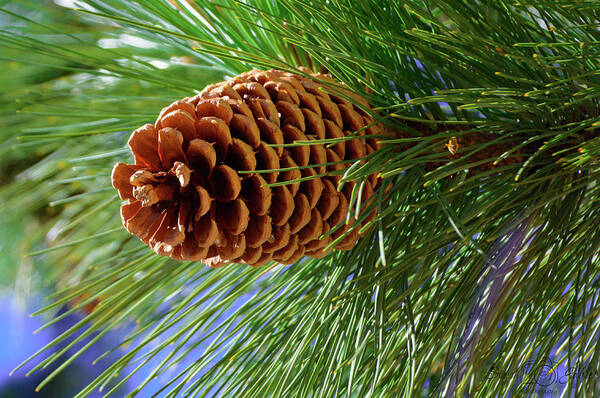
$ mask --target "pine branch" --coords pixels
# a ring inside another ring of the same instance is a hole
[[[466,395],[533,394],[548,361],[591,372],[598,371],[598,187],[598,73],[598,12],[593,2],[468,2],[463,0],[332,2],[323,7],[297,0],[235,2],[139,1],[84,1],[81,10],[67,13],[82,24],[77,30],[67,29],[66,22],[39,23],[11,5],[0,10],[17,24],[0,32],[0,45],[11,60],[51,73],[46,83],[17,86],[2,102],[21,99],[20,115],[1,115],[13,127],[3,133],[9,146],[27,155],[42,150],[37,162],[2,187],[3,211],[42,212],[44,232],[57,227],[33,250],[37,263],[61,264],[53,276],[62,287],[44,313],[71,302],[72,311],[100,302],[86,318],[45,348],[66,342],[79,351],[50,353],[37,367],[59,364],[58,372],[90,346],[82,337],[98,336],[134,318],[138,324],[117,350],[122,355],[79,395],[84,397],[100,386],[111,393],[136,372],[165,378],[164,395],[361,396]],[[321,260],[304,260],[293,266],[256,269],[234,266],[211,271],[196,263],[178,263],[151,255],[123,231],[116,216],[119,203],[108,182],[111,164],[128,158],[123,146],[130,130],[153,119],[161,107],[210,83],[255,67],[294,70],[309,59],[315,69],[324,69],[357,93],[366,96],[390,130],[400,132],[379,151],[344,171],[344,182],[360,181],[377,169],[390,185],[389,200],[379,203],[374,228],[350,253],[335,252]],[[575,396],[594,395],[598,382],[581,372],[560,388]],[[144,50],[119,39],[122,33],[150,44]],[[116,49],[97,43],[108,38],[117,41]],[[22,7],[39,9],[32,1]]]

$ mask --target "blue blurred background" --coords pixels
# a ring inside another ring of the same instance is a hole
[[[23,360],[48,343],[55,337],[78,320],[78,316],[69,316],[62,321],[34,335],[34,331],[42,326],[43,319],[39,317],[29,317],[28,312],[33,308],[38,308],[44,303],[39,297],[32,297],[26,304],[14,295],[3,294],[0,298],[0,398],[51,397],[66,397],[73,396],[82,388],[93,379],[98,372],[99,368],[90,364],[95,354],[99,354],[99,348],[106,345],[106,340],[80,358],[65,371],[44,388],[42,392],[35,393],[35,386],[54,369],[52,368],[37,372],[30,376],[25,376],[27,368],[20,370],[10,377],[9,372]],[[98,393],[92,396],[102,396]]]

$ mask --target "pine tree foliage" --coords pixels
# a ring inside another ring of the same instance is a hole
[[[547,387],[575,397],[597,396],[600,357],[599,246],[598,165],[600,14],[596,1],[337,0],[310,2],[299,0],[195,0],[80,0],[75,10],[60,9],[60,17],[41,22],[35,16],[51,5],[26,0],[1,5],[4,25],[0,31],[2,58],[36,73],[1,95],[4,104],[18,100],[18,114],[4,112],[2,159],[14,159],[24,170],[1,187],[2,211],[43,212],[42,226],[47,238],[31,251],[37,263],[53,264],[52,276],[61,288],[39,313],[51,314],[68,302],[73,310],[95,304],[88,316],[22,364],[29,372],[59,364],[40,388],[110,330],[134,320],[138,324],[115,349],[121,358],[111,364],[98,360],[106,370],[78,396],[86,396],[99,387],[104,393],[146,396],[144,386],[156,377],[165,380],[160,396],[446,396],[450,395],[497,396],[532,394],[561,365],[571,370],[571,377]],[[109,183],[112,164],[129,160],[125,142],[132,129],[154,120],[161,107],[217,81],[254,68],[277,68],[301,74],[300,66],[326,71],[368,100],[391,132],[382,148],[346,170],[342,182],[360,181],[376,170],[392,186],[386,196],[376,190],[379,212],[372,229],[351,252],[333,252],[322,259],[306,259],[287,267],[280,265],[257,269],[235,265],[213,270],[193,262],[178,262],[156,256],[124,231],[118,218],[119,199]],[[123,392],[122,387],[137,372],[147,377],[137,389]],[[448,150],[454,139],[464,144]],[[43,326],[54,325],[63,313]]]

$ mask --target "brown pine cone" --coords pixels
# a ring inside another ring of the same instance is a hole
[[[304,256],[321,257],[327,253],[322,250],[349,229],[346,220],[353,183],[346,183],[341,193],[336,190],[342,172],[350,163],[340,161],[358,159],[379,148],[379,140],[367,136],[383,132],[367,113],[343,97],[349,96],[368,109],[365,100],[336,85],[343,94],[334,95],[316,80],[276,70],[265,71],[253,70],[227,81],[209,86],[198,95],[177,101],[162,110],[155,124],[147,124],[133,132],[128,144],[135,158],[135,165],[119,163],[113,169],[111,182],[125,201],[120,210],[124,226],[159,254],[183,260],[199,260],[210,266],[219,266],[233,261],[260,267],[271,260],[289,265]],[[369,125],[357,138],[340,142],[330,147],[324,145],[276,146],[296,141],[343,137]],[[363,210],[371,203],[378,180],[374,175],[365,181],[362,194]],[[354,229],[334,247],[343,250],[350,250],[358,239],[358,227]],[[301,179],[306,180],[268,188],[267,184]],[[318,239],[337,224],[343,225],[327,238]],[[239,173],[239,171],[280,170],[267,173]],[[319,79],[335,83],[328,75],[313,75]],[[322,164],[338,161],[334,166]]]

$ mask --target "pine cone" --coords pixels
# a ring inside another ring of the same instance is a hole
[[[364,111],[347,100],[348,95],[368,110],[367,102],[339,86],[340,96],[327,93],[332,91],[313,79],[276,70],[265,71],[253,70],[227,81],[209,86],[198,95],[177,101],[162,110],[155,124],[147,124],[133,132],[128,144],[135,158],[135,165],[119,163],[113,168],[112,181],[122,199],[129,200],[120,208],[124,226],[159,254],[183,260],[197,260],[214,267],[237,261],[257,267],[273,261],[290,264],[304,256],[321,257],[327,253],[322,250],[347,231],[346,219],[353,183],[346,183],[341,193],[336,188],[342,172],[350,163],[341,161],[361,158],[380,147],[378,140],[367,135],[382,133],[381,127]],[[272,146],[296,141],[343,137],[366,127],[359,138],[340,142],[334,145]],[[373,174],[364,184],[362,195],[363,209],[369,206],[379,181]],[[354,229],[334,247],[343,250],[350,250],[358,239],[358,227]],[[318,239],[339,223],[343,226],[324,239]],[[270,187],[266,184],[296,180],[302,178],[306,180]],[[328,75],[313,75],[319,79],[336,84]],[[273,169],[282,170],[265,173],[239,173]],[[322,165],[330,162],[341,162],[331,165]],[[374,210],[367,219],[374,217]]]

